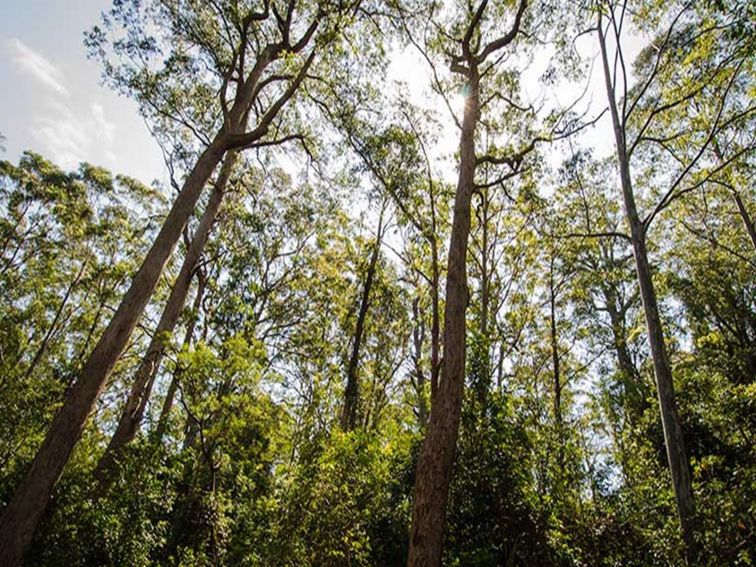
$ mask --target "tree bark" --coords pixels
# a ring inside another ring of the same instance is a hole
[[[471,200],[473,192],[476,162],[475,147],[475,132],[479,116],[478,69],[473,66],[469,75],[469,94],[465,106],[460,144],[460,168],[455,198],[446,283],[446,302],[444,314],[444,357],[438,387],[432,403],[428,429],[418,464],[414,492],[411,533],[409,547],[408,567],[436,567],[441,565],[445,514],[459,428],[465,372],[466,311],[468,299],[466,259],[471,219]]]
[[[186,302],[191,281],[216,219],[236,160],[237,152],[231,151],[226,154],[213,190],[186,254],[170,295],[145,355],[134,376],[131,390],[115,431],[103,455],[99,460],[95,473],[100,489],[106,489],[112,476],[108,473],[123,447],[134,439],[139,429],[167,343],[167,336],[173,332]]]
[[[352,431],[356,426],[357,422],[360,392],[359,393],[359,379],[358,375],[361,345],[363,340],[365,324],[370,303],[370,294],[376,271],[379,256],[383,230],[383,210],[381,210],[378,226],[378,230],[369,262],[362,291],[352,347],[347,369],[347,380],[345,392],[344,405],[340,421],[341,428],[345,431]]]
[[[176,199],[160,231],[113,317],[79,374],[78,378],[67,395],[29,469],[0,518],[0,565],[10,567],[20,564],[24,551],[31,541],[37,526],[45,511],[53,488],[85,426],[88,417],[92,410],[109,374],[125,347],[150,297],[184,227],[189,218],[204,187],[223,155],[224,147],[222,136],[218,136],[199,158]]]
[[[658,397],[668,460],[684,544],[686,562],[690,565],[698,564],[698,553],[695,538],[695,511],[688,460],[685,449],[681,426],[677,410],[671,368],[666,348],[662,324],[658,309],[657,298],[652,278],[646,243],[646,229],[638,213],[632,185],[629,159],[625,142],[624,123],[620,118],[613,87],[601,20],[599,16],[598,28],[607,96],[613,125],[625,212],[630,230],[637,275],[648,333],[648,337],[656,379]]]

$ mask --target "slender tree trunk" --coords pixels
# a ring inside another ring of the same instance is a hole
[[[756,227],[753,220],[750,215],[747,208],[740,195],[734,183],[729,188],[737,207],[740,216],[747,234],[755,251],[756,251]],[[716,155],[720,164],[724,164],[726,160],[725,159],[719,143],[715,138],[712,144]]]
[[[476,164],[475,145],[475,131],[479,116],[478,70],[473,66],[469,79],[470,96],[466,100],[460,144],[460,169],[455,198],[446,283],[446,297],[444,325],[444,356],[439,383],[432,404],[428,429],[417,467],[413,504],[411,533],[409,545],[408,567],[437,567],[441,565],[446,507],[459,430],[465,369],[465,348],[466,326],[465,316],[468,300],[466,260],[471,218],[471,202]]]
[[[557,465],[560,473],[564,474],[564,428],[562,408],[562,393],[564,384],[562,380],[559,347],[556,307],[557,293],[554,277],[554,252],[552,249],[552,256],[549,269],[549,331],[551,348],[554,394],[553,406],[554,412],[554,421],[556,426],[557,444]]]
[[[482,358],[479,362],[480,366],[477,386],[478,390],[478,396],[481,412],[485,413],[491,382],[489,331],[490,290],[489,253],[488,215],[489,205],[488,197],[484,194],[481,201],[481,212],[478,216],[481,225],[482,237],[481,249],[480,306],[479,333],[484,347],[478,354]]]
[[[155,437],[158,442],[161,442],[165,432],[179,382],[182,371],[181,367],[177,364],[168,389],[161,410],[155,433]],[[187,326],[182,348],[187,349],[192,343],[195,328],[204,295],[206,281],[202,271],[200,269],[197,273],[197,291],[193,305],[193,311],[192,316]]]
[[[344,400],[344,405],[340,421],[341,428],[345,431],[350,431],[356,428],[360,394],[358,373],[360,357],[360,351],[363,338],[365,324],[370,303],[370,292],[373,284],[379,256],[383,230],[383,210],[381,210],[378,226],[378,230],[369,262],[362,291],[352,347],[347,369],[347,381]]]
[[[438,386],[438,380],[440,369],[440,322],[439,289],[440,284],[439,261],[436,217],[435,194],[432,181],[429,184],[431,216],[431,232],[429,240],[431,252],[431,362],[430,374],[431,392],[431,401]]]
[[[561,436],[562,420],[563,422],[561,397],[563,384],[562,383],[560,367],[560,359],[558,347],[558,336],[556,312],[556,294],[553,271],[554,267],[552,262],[549,284],[549,305],[550,339],[552,355],[552,364],[554,387],[554,418]]]
[[[744,226],[755,251],[756,251],[756,227],[753,220],[750,216],[748,211],[739,193],[733,188],[732,193]]]
[[[101,490],[106,489],[112,476],[108,473],[123,447],[134,439],[137,433],[145,412],[155,378],[167,345],[167,337],[173,332],[186,302],[190,287],[191,281],[218,214],[237,155],[234,150],[226,154],[214,187],[193,238],[188,248],[180,270],[146,353],[134,376],[131,390],[115,431],[103,455],[99,461],[95,473]]]
[[[0,566],[13,567],[20,564],[24,551],[31,541],[37,526],[45,511],[52,491],[81,433],[110,372],[124,349],[150,297],[184,227],[189,218],[204,187],[224,153],[223,139],[219,136],[202,154],[187,178],[160,231],[114,315],[85,364],[52,423],[42,444],[26,474],[0,518]]]
[[[619,303],[619,296],[616,290],[608,283],[602,290],[606,303],[612,329],[613,346],[623,387],[625,399],[625,408],[629,413],[636,422],[647,408],[647,392],[628,349],[624,307]]]
[[[417,415],[419,424],[421,429],[425,427],[427,422],[428,411],[425,392],[426,377],[422,367],[422,348],[425,337],[425,324],[422,313],[419,306],[419,298],[415,298],[412,304],[412,311],[414,324],[412,336],[413,340],[413,360],[415,380],[415,385],[417,397]]]
[[[647,252],[645,227],[638,213],[633,190],[623,122],[620,118],[612,83],[601,19],[599,18],[598,27],[607,96],[614,130],[623,199],[627,221],[630,229],[638,281],[648,332],[648,336],[657,384],[657,390],[666,448],[684,544],[686,561],[690,565],[698,565],[698,553],[695,537],[695,511],[688,460],[685,449],[681,426],[677,410],[671,368],[668,356]]]
[[[27,380],[30,379],[34,371],[46,352],[47,346],[56,330],[59,321],[64,309],[67,304],[74,289],[77,286],[83,275],[86,267],[86,261],[77,274],[75,278],[68,287],[55,314],[52,322],[49,328],[37,350],[25,374]]]
[[[637,380],[638,372],[632,360],[627,344],[627,339],[625,329],[625,321],[623,316],[617,306],[617,294],[613,289],[605,288],[603,292],[606,303],[612,329],[613,346],[617,357],[618,368],[626,380],[631,381]]]

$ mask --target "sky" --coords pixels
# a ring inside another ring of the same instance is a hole
[[[4,0],[0,22],[0,102],[0,131],[5,137],[0,158],[15,161],[24,150],[35,150],[64,168],[75,168],[82,160],[105,167],[116,173],[127,174],[147,183],[167,180],[167,172],[159,147],[152,138],[133,101],[119,96],[100,84],[100,70],[98,62],[87,59],[82,33],[98,22],[101,11],[109,8],[112,0]],[[440,154],[448,155],[456,149],[458,134],[442,102],[431,93],[429,70],[419,55],[409,48],[396,52],[389,67],[388,78],[407,83],[413,100],[421,101],[435,98],[444,129]],[[582,142],[599,150],[611,150],[613,144],[608,115],[595,128],[581,136]],[[588,95],[594,107],[604,107],[600,68],[595,66]],[[580,92],[580,87],[567,90],[570,97]],[[535,90],[542,87],[534,78],[531,87]]]
[[[156,179],[164,182],[168,176],[159,147],[152,138],[133,101],[119,96],[100,84],[100,69],[97,62],[87,59],[83,41],[83,32],[98,22],[100,13],[109,7],[111,0],[3,0],[0,21],[0,129],[5,138],[0,159],[15,161],[24,150],[32,150],[40,153],[63,168],[74,168],[83,161],[108,168],[115,173],[126,174],[148,184]]]

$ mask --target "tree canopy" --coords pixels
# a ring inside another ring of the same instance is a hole
[[[118,0],[83,34],[86,53],[101,65],[104,85],[134,100],[165,158],[167,179],[145,183],[86,162],[69,171],[31,149],[0,165],[0,565],[363,566],[748,566],[756,563],[756,159],[755,6],[748,1],[418,0]]]

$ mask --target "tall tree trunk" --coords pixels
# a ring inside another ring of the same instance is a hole
[[[382,209],[380,214],[377,233],[368,265],[361,297],[350,357],[347,369],[347,380],[344,401],[344,405],[340,421],[341,428],[345,431],[350,431],[356,428],[360,395],[359,388],[359,378],[358,374],[360,357],[360,351],[364,333],[364,329],[370,302],[370,294],[376,271],[383,231],[383,218],[384,210]]]
[[[165,432],[179,382],[182,369],[179,365],[177,365],[165,396],[158,421],[155,433],[155,437],[158,442],[161,442]],[[202,270],[197,270],[197,291],[193,305],[193,312],[190,321],[188,322],[182,348],[187,349],[192,343],[195,328],[204,295],[206,280]]]
[[[423,314],[419,305],[419,298],[415,298],[412,303],[413,327],[412,337],[413,343],[413,369],[417,399],[417,412],[418,422],[421,429],[426,426],[428,413],[425,390],[426,378],[422,366],[422,348],[425,337],[425,323],[423,319]]]
[[[465,370],[466,311],[468,299],[466,259],[471,219],[471,202],[476,164],[475,145],[475,132],[479,116],[478,68],[472,67],[469,78],[469,95],[465,104],[460,145],[460,168],[455,200],[447,270],[444,328],[444,356],[439,383],[431,407],[431,413],[427,433],[418,463],[414,492],[411,533],[409,545],[408,567],[437,567],[441,565],[446,507],[459,430]]]
[[[482,237],[480,266],[481,270],[480,279],[480,306],[479,333],[483,348],[477,353],[480,358],[478,372],[477,394],[481,412],[485,413],[491,382],[491,369],[489,335],[490,287],[489,256],[489,202],[487,194],[482,194],[479,212],[477,216],[481,226]]]
[[[557,297],[557,291],[554,276],[554,252],[552,248],[552,255],[549,270],[549,334],[551,349],[554,396],[553,405],[557,439],[557,465],[560,473],[564,474],[564,428],[562,408],[562,398],[563,384],[561,372],[561,362],[559,348],[556,305]]]
[[[26,474],[0,518],[0,566],[11,567],[19,565],[24,551],[29,544],[48,504],[51,492],[85,426],[88,417],[112,369],[126,345],[149,300],[180,235],[193,210],[204,186],[224,154],[224,139],[219,135],[199,158],[176,199],[160,231],[114,315],[85,364],[52,423],[42,444]]]
[[[599,16],[598,28],[607,96],[613,125],[624,205],[627,221],[630,229],[637,276],[648,332],[648,336],[657,384],[657,390],[666,448],[684,544],[686,561],[690,565],[698,564],[698,553],[695,538],[695,511],[688,460],[685,449],[681,426],[677,410],[671,368],[668,357],[646,245],[646,229],[638,213],[633,190],[623,122],[620,118],[614,93],[601,20]]]
[[[136,436],[149,399],[154,381],[167,345],[167,337],[173,332],[186,302],[190,287],[191,281],[218,214],[237,155],[236,151],[231,151],[226,154],[214,187],[193,238],[187,249],[185,257],[165,307],[144,357],[134,376],[131,390],[122,412],[116,429],[103,455],[98,463],[95,474],[101,489],[106,489],[112,476],[108,472],[117,459],[121,449]]]
[[[612,328],[612,340],[625,397],[625,409],[631,413],[633,419],[637,421],[649,405],[646,402],[647,394],[645,386],[633,361],[628,347],[625,316],[626,307],[620,303],[619,295],[611,283],[607,283],[602,289]]]
[[[549,331],[552,359],[552,366],[554,386],[554,418],[561,436],[562,421],[563,423],[561,398],[563,385],[561,377],[557,322],[556,313],[556,294],[553,271],[553,264],[552,262],[549,286]]]
[[[30,379],[37,366],[41,361],[46,351],[48,344],[55,333],[62,314],[74,289],[80,281],[84,273],[86,266],[85,261],[74,279],[67,288],[63,298],[60,303],[52,322],[48,330],[38,348],[30,364],[25,373],[26,379]]]

